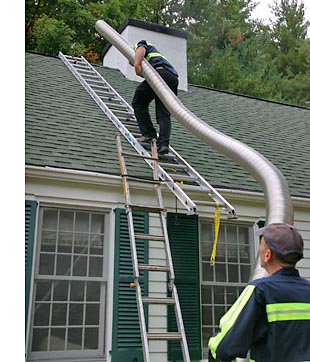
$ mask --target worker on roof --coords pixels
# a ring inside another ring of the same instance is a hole
[[[157,146],[159,154],[165,154],[169,153],[169,144],[171,129],[171,122],[170,113],[155,93],[148,83],[145,80],[137,86],[132,102],[133,108],[142,136],[138,138],[138,141],[144,143],[150,143],[152,139],[157,139]],[[156,70],[167,84],[172,91],[177,95],[178,81],[178,74],[174,67],[169,62],[154,46],[145,40],[140,40],[135,46],[135,64],[134,62],[135,71],[138,76],[142,76],[142,69],[141,67],[143,59],[146,59]],[[149,111],[149,104],[155,99],[156,120],[159,125],[159,137],[157,138],[157,132],[152,123]]]
[[[251,362],[291,362],[310,361],[310,281],[300,277],[299,273],[295,267],[296,263],[303,257],[303,241],[301,235],[294,226],[281,223],[275,223],[258,230],[257,234],[260,236],[260,245],[259,252],[261,265],[267,272],[269,276],[251,281],[246,287],[237,300],[220,321],[220,332],[209,339],[209,361],[231,361],[238,357],[245,358],[249,350]]]

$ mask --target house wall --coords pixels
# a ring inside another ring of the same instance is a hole
[[[108,276],[107,292],[106,329],[106,350],[110,351],[112,343],[111,333],[112,327],[113,293],[114,228],[114,216],[113,209],[117,207],[124,207],[121,178],[107,176],[96,174],[79,172],[75,173],[54,169],[29,168],[26,172],[26,199],[38,201],[42,205],[75,207],[108,211],[110,217],[108,258],[110,262]],[[262,195],[253,193],[221,192],[224,197],[236,208],[239,218],[236,222],[246,222],[255,225],[257,221],[265,218],[265,210]],[[305,258],[297,265],[302,276],[310,279],[310,200],[294,200],[295,224],[302,234],[305,242]],[[155,332],[165,331],[167,327],[167,316],[166,307],[158,306],[149,306],[149,323],[150,331]],[[166,273],[150,273],[149,295],[155,297],[165,296],[167,286]],[[141,190],[140,186],[133,184],[132,197],[135,203],[146,204],[146,200],[155,206],[156,202],[151,188]],[[165,264],[165,251],[162,243],[153,242],[149,243],[149,264]],[[152,362],[161,362],[167,360],[167,345],[165,341],[150,343],[151,358]],[[165,207],[171,212],[176,212],[176,200],[168,190],[164,190],[163,195]],[[200,220],[212,220],[214,216],[214,207],[205,205],[200,211]],[[160,234],[161,230],[158,218],[149,217],[150,234]],[[258,238],[253,236],[256,254],[258,249]],[[178,212],[185,213],[184,208],[178,203]],[[220,219],[225,220],[228,216],[223,212]],[[198,195],[194,195],[193,199],[197,199]],[[111,357],[107,356],[107,362]]]

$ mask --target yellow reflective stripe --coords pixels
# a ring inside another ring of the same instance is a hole
[[[162,54],[154,52],[153,53],[149,53],[146,57],[147,62],[148,61],[152,58],[156,57],[160,57],[165,59],[167,60],[167,58],[165,58]]]
[[[267,314],[268,322],[284,321],[291,320],[310,320],[310,303],[278,303],[274,304],[270,304],[266,305],[266,310]]]
[[[213,356],[216,360],[216,350],[218,346],[229,331],[232,327],[244,307],[250,298],[256,286],[252,285],[248,285],[243,291],[239,297],[236,301],[223,317],[221,318],[220,323],[220,327],[221,331],[215,336],[210,338],[208,345]]]

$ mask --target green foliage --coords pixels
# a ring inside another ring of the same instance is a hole
[[[36,39],[36,45],[35,50],[39,52],[48,54],[53,55],[57,55],[60,50],[68,54],[78,54],[82,52],[84,45],[79,43],[74,43],[75,31],[73,30],[61,20],[58,20],[44,15],[35,23],[33,31]]]
[[[202,85],[277,101],[309,106],[310,40],[305,37],[310,23],[305,21],[303,0],[274,0],[273,9],[275,21],[267,27],[249,17],[257,1],[253,0],[47,0],[26,0],[25,24],[26,28],[26,49],[56,56],[60,50],[68,54],[83,54],[90,62],[98,62],[103,48],[106,44],[106,40],[97,34],[94,27],[97,19],[103,19],[115,29],[119,28],[127,18],[134,18],[184,30],[188,33],[188,71],[189,83]]]

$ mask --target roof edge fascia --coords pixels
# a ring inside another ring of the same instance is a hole
[[[264,202],[264,194],[261,192],[256,192],[240,190],[230,189],[225,189],[217,188],[217,190],[223,197],[228,198],[231,200],[247,201],[256,202],[254,201],[260,202]],[[295,196],[291,196],[292,201],[294,206],[304,208],[309,208],[310,206],[310,198],[299,197]]]
[[[46,166],[40,166],[26,165],[25,170],[25,176],[37,179],[45,179],[53,181],[58,181],[73,182],[96,185],[101,185],[119,187],[121,186],[121,176],[88,171],[83,171],[79,170],[58,168]],[[228,189],[217,188],[217,191],[224,197],[233,200],[252,202],[256,202],[260,203],[264,202],[264,197],[263,193],[259,192],[246,191],[242,190]],[[309,208],[310,202],[310,198],[292,197],[293,203],[295,207]],[[141,183],[137,183],[137,186],[133,181],[133,188],[137,187],[141,189]],[[152,185],[147,184],[142,188],[149,189]]]
[[[98,172],[85,171],[79,170],[59,168],[52,167],[46,166],[40,166],[26,165],[25,170],[25,177],[32,177],[38,179],[44,179],[60,181],[76,182],[80,183],[91,184],[95,184],[115,186],[119,186],[120,184],[121,177],[117,175],[106,174]]]

